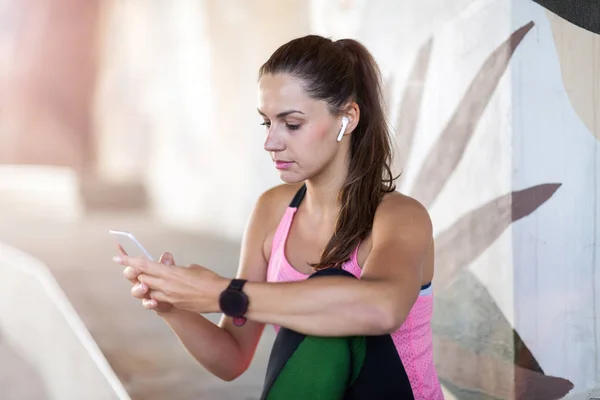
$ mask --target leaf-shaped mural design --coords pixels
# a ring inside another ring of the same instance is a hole
[[[487,393],[516,385],[516,393],[531,393],[552,388],[562,396],[572,388],[569,381],[559,378],[546,382],[542,370],[529,350],[495,303],[487,290],[466,267],[494,243],[497,239],[512,223],[532,213],[552,197],[561,184],[543,184],[499,197],[468,213],[437,237],[435,286],[440,290],[436,303],[436,312],[441,310],[444,320],[434,319],[434,329],[438,351],[444,354],[436,358],[439,362],[439,372],[441,379],[453,382],[452,386],[461,388],[461,397],[464,390]],[[473,370],[462,370],[459,374],[453,366],[453,359],[440,336],[451,337],[455,343],[459,337],[464,341],[464,349],[470,349],[478,354],[488,352],[504,354],[506,365],[510,364],[515,375],[507,377],[507,370],[501,373],[493,369],[484,373],[485,369],[491,365],[489,359],[483,366],[472,365]],[[492,379],[478,381],[477,387],[457,385],[456,374],[460,375],[464,382],[471,373],[478,372],[482,376],[492,376]],[[461,272],[464,276],[458,286],[469,285],[458,289],[451,287],[449,291],[444,290]],[[454,325],[447,326],[443,321],[452,321]],[[510,396],[517,399],[539,398]],[[535,371],[539,376],[523,371]],[[544,388],[536,386],[543,383]]]
[[[469,86],[458,107],[423,163],[415,181],[411,195],[428,207],[432,205],[458,165],[481,117],[509,63],[513,53],[526,34],[530,31],[534,24],[532,21],[516,31],[488,57]]]
[[[396,153],[394,159],[394,166],[393,170],[397,173],[401,172],[406,164],[412,149],[413,140],[416,130],[421,108],[425,82],[431,54],[433,40],[429,38],[420,49],[408,79],[406,88],[403,95],[398,111],[395,124],[396,138]]]
[[[433,328],[434,348],[437,372],[444,385],[460,400],[532,399],[560,399],[573,388],[572,383],[565,379],[546,375],[533,356],[495,302],[483,284],[468,270],[464,270],[446,289],[439,292],[434,299],[435,314],[443,317],[433,319]]]
[[[435,286],[439,289],[447,286],[460,270],[466,267],[470,264],[494,243],[497,239],[513,222],[530,214],[550,198],[561,185],[557,184],[543,184],[501,196],[468,213],[461,217],[449,228],[436,236],[436,261]]]
[[[445,372],[445,378],[453,387],[467,388],[471,395],[464,396],[461,392],[461,400],[471,398],[480,400],[489,399],[521,399],[525,400],[538,399],[561,399],[573,388],[573,384],[564,378],[549,376],[539,372],[526,369],[498,357],[474,352],[445,337],[434,336],[434,346],[443,349],[443,357],[452,358],[460,361],[458,368],[456,364]],[[508,382],[514,382],[514,386],[505,384]]]

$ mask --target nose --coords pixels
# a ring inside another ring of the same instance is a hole
[[[270,129],[266,137],[264,144],[264,149],[268,152],[280,152],[285,150],[285,144],[277,134],[275,129]]]

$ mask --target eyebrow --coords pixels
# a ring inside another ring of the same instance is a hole
[[[283,118],[288,115],[295,113],[298,113],[304,115],[304,113],[298,110],[287,110],[289,111],[282,112],[276,115],[277,120],[278,119]],[[257,109],[258,113],[263,116],[266,117],[266,115],[259,109]]]

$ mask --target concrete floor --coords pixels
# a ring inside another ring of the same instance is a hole
[[[234,382],[226,383],[206,372],[186,351],[165,323],[152,312],[143,309],[137,300],[129,295],[130,284],[121,276],[121,268],[110,261],[114,253],[114,243],[107,232],[109,228],[129,230],[152,252],[157,255],[164,251],[172,251],[178,264],[198,263],[208,267],[225,276],[233,276],[237,267],[239,244],[206,235],[201,235],[172,230],[140,213],[105,212],[92,215],[78,223],[58,222],[49,218],[32,218],[2,215],[3,224],[0,224],[0,240],[31,254],[47,264],[95,339],[100,348],[134,400],[185,399],[258,399],[274,332],[270,326],[266,328],[254,361],[249,370]],[[33,373],[9,350],[0,348],[0,356],[3,360],[2,365],[20,365],[21,375]],[[33,395],[12,397],[17,399],[42,398],[43,389],[39,387]],[[0,373],[0,383],[14,381],[6,371]],[[216,315],[209,317],[214,321],[218,320]]]

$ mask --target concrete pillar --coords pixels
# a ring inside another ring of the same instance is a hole
[[[4,5],[5,23],[2,40],[2,60],[0,80],[1,111],[0,126],[0,163],[65,165],[81,172],[94,161],[93,145],[90,140],[90,105],[95,82],[96,26],[101,0],[76,1],[68,0],[22,0]]]

